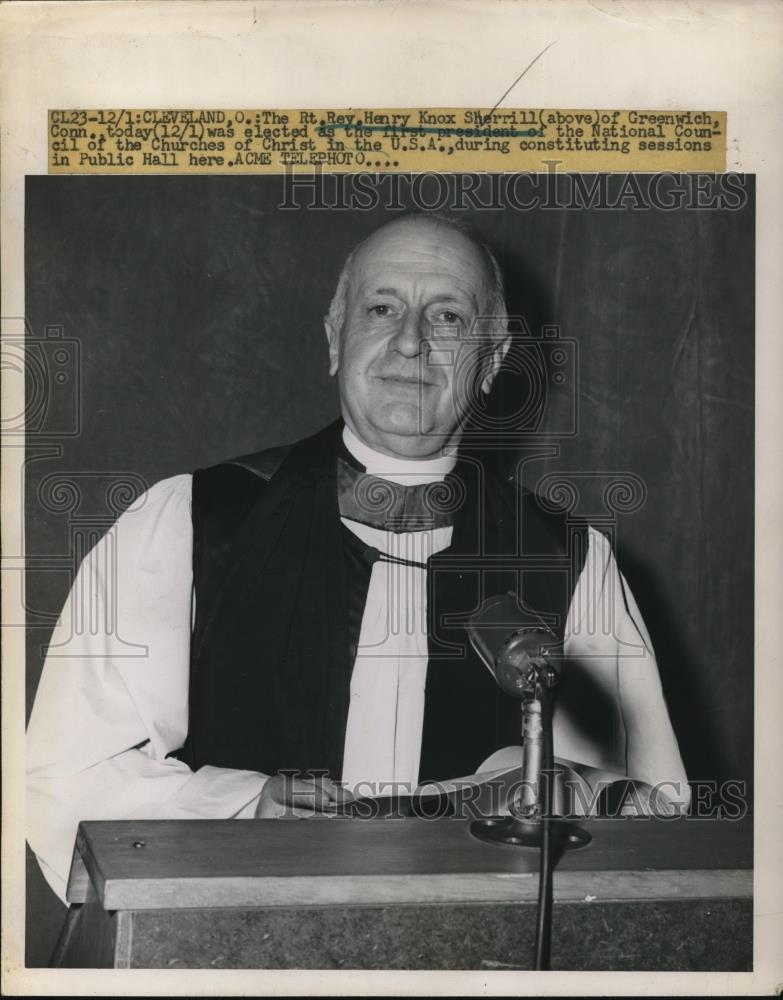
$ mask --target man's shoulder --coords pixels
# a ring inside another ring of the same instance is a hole
[[[212,468],[225,469],[241,469],[267,482],[271,480],[295,445],[295,443],[275,446],[223,461]]]
[[[322,456],[338,429],[336,424],[331,424],[316,433],[292,442],[269,447],[221,461],[211,466],[196,470],[193,475],[193,490],[194,504],[207,509],[218,506],[222,509],[238,504],[242,506],[252,502],[274,481],[285,476],[285,470],[301,470],[309,467],[316,456]]]
[[[578,563],[582,563],[587,549],[589,534],[589,524],[586,519],[574,513],[562,496],[543,493],[531,488],[520,480],[517,475],[508,473],[501,475],[486,476],[500,498],[487,512],[488,516],[497,516],[499,510],[507,525],[512,525],[523,550],[530,553],[553,550],[572,554]]]
[[[490,487],[494,488],[507,504],[513,506],[519,516],[528,513],[543,522],[553,525],[560,525],[567,520],[573,523],[582,522],[581,518],[574,516],[571,509],[561,496],[555,493],[551,494],[542,493],[522,482],[518,476],[509,472],[500,474],[494,469],[492,474],[485,476]]]
[[[195,507],[206,510],[250,502],[270,483],[296,444],[275,446],[221,461],[205,468],[197,469],[193,474],[193,502]]]
[[[147,489],[137,495],[124,511],[123,516],[127,522],[133,515],[155,514],[163,508],[181,506],[189,504],[191,495],[192,476],[188,473],[174,475],[157,481]]]

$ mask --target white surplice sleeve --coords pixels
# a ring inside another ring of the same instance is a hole
[[[602,533],[591,527],[585,564],[577,582],[566,624],[564,652],[569,659],[564,668],[572,674],[562,678],[562,694],[555,711],[554,746],[556,756],[659,787],[665,796],[685,810],[690,800],[690,790],[666,704],[652,644],[635,600],[616,563],[609,540]],[[577,694],[569,700],[567,688],[571,681]]]
[[[77,825],[82,820],[149,818],[223,818],[252,816],[266,776],[259,773],[206,766],[195,772],[167,754],[182,747],[188,728],[189,653],[192,617],[192,576],[191,475],[180,475],[156,484],[130,507],[84,559],[52,636],[27,733],[27,838],[52,889],[64,900]]]

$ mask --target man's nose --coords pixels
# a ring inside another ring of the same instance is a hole
[[[416,357],[422,353],[428,354],[430,347],[429,343],[430,331],[429,325],[422,314],[412,309],[403,318],[401,324],[392,341],[391,348],[406,357]]]

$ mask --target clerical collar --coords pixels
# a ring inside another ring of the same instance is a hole
[[[343,428],[343,443],[350,454],[363,467],[367,474],[406,486],[412,486],[442,481],[456,464],[456,455],[443,455],[436,458],[418,460],[392,457],[379,452],[362,442],[346,424]]]

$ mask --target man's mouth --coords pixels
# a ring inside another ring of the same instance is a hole
[[[415,375],[388,374],[376,376],[379,380],[390,383],[408,387],[431,387],[436,384],[432,381]]]

